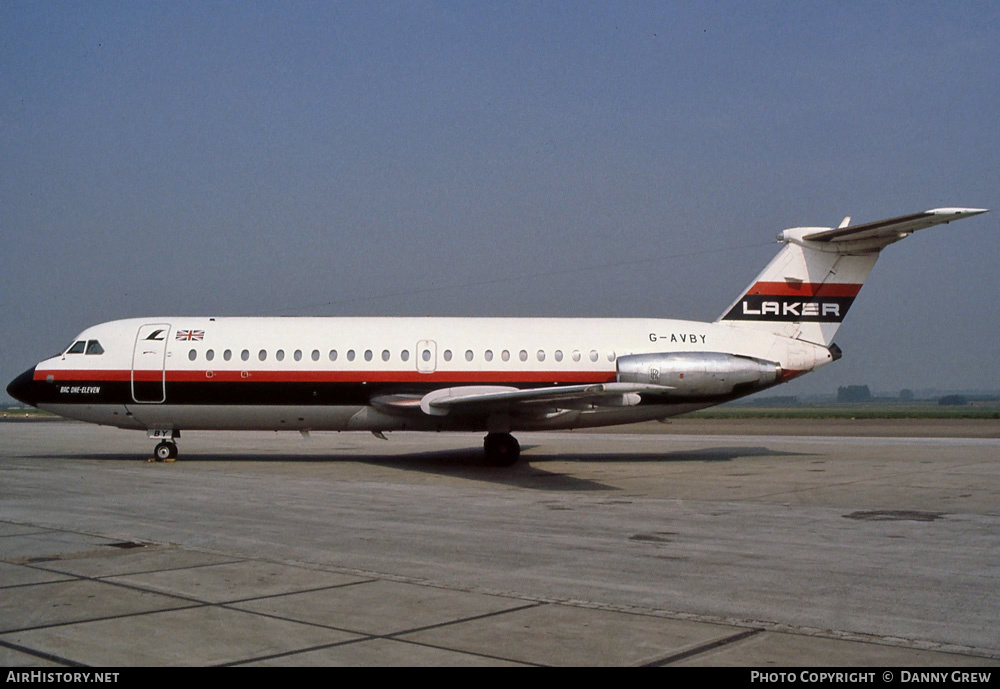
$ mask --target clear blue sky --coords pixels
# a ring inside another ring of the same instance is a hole
[[[837,224],[847,214],[860,223],[945,205],[993,208],[989,215],[924,232],[886,251],[838,335],[845,359],[782,389],[789,395],[834,391],[838,385],[864,383],[879,391],[909,387],[1000,389],[1000,2],[686,2],[680,3],[488,2],[4,2],[0,4],[0,275],[0,375],[5,383],[90,324],[122,317],[185,314],[657,316],[713,320],[775,253],[774,235],[788,226]]]

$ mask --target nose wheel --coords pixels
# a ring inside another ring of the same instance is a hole
[[[172,461],[176,459],[178,453],[178,449],[176,443],[169,441],[162,441],[157,444],[154,450],[154,455],[156,460],[166,462]]]

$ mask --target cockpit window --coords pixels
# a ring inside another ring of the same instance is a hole
[[[87,342],[86,354],[91,355],[99,355],[104,353],[104,349],[97,340],[91,340]]]
[[[86,341],[76,341],[67,351],[66,354],[77,354],[84,353],[86,346]]]

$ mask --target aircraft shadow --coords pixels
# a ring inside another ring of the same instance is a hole
[[[744,458],[756,457],[813,456],[813,453],[791,452],[778,451],[762,446],[722,446],[720,447],[648,453],[627,452],[563,453],[542,455],[526,458],[533,463],[552,461],[584,462],[726,462]]]
[[[353,454],[349,455],[243,454],[236,451],[231,453],[185,452],[177,464],[241,462],[268,463],[278,462],[327,464],[340,463],[366,464],[503,485],[551,491],[610,491],[618,489],[602,483],[547,471],[532,467],[530,458],[522,456],[522,461],[511,467],[495,467],[484,464],[482,448],[472,447],[393,455]],[[143,462],[142,456],[132,453],[61,454],[64,459],[74,460]],[[531,449],[530,445],[522,445],[523,450]]]
[[[724,446],[707,448],[649,453],[619,452],[523,454],[520,462],[512,467],[495,467],[484,464],[482,448],[474,447],[391,455],[355,454],[346,455],[286,454],[259,454],[186,452],[178,462],[185,464],[201,462],[223,463],[228,462],[276,462],[330,464],[335,463],[358,463],[483,482],[545,491],[566,492],[615,491],[619,488],[596,481],[545,470],[542,465],[555,462],[581,463],[649,463],[727,462],[757,457],[812,456],[807,453],[777,451],[763,446]],[[61,455],[68,460],[141,461],[134,453],[89,453]],[[526,452],[538,446],[524,445],[521,449]]]

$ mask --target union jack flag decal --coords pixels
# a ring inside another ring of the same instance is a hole
[[[204,330],[178,330],[176,334],[176,340],[195,341],[202,341],[204,338]]]

